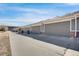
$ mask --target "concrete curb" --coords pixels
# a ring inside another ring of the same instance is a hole
[[[68,49],[67,48],[66,54],[65,52],[64,56],[79,56],[79,52],[74,50]]]

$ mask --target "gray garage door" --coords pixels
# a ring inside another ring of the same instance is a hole
[[[36,27],[32,27],[32,32],[35,33],[40,33],[40,26],[34,26]]]
[[[62,22],[49,24],[45,26],[45,32],[48,34],[50,34],[62,36],[69,36],[70,26],[70,22],[68,21],[64,22]]]

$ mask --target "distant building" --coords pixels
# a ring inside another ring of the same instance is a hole
[[[0,31],[15,31],[13,30],[19,27],[13,26],[12,26],[0,25]]]
[[[9,31],[15,31],[13,30],[19,27],[17,26],[7,26]]]

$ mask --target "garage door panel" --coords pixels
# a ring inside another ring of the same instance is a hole
[[[46,25],[45,30],[46,28],[45,32],[46,30],[46,33],[58,35],[63,35],[68,36],[69,34],[70,26],[70,22],[61,22],[59,23],[55,23]]]

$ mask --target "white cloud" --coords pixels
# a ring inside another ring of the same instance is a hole
[[[47,11],[42,9],[30,8],[17,7],[10,7],[12,8],[8,8],[10,9],[18,11],[29,12],[41,14],[47,14],[49,12]]]
[[[23,23],[25,24],[21,26],[24,26],[26,24],[27,25],[38,22],[44,20],[52,18],[56,15],[64,12],[62,11],[56,10],[47,11],[50,12],[48,14],[42,13],[44,14],[43,16],[41,12],[41,16],[40,14],[28,13],[24,13],[20,15],[22,16],[19,16],[13,19],[6,19],[5,23],[3,20],[2,24],[10,25],[14,26],[12,25],[21,25],[19,24],[18,23],[19,22]],[[18,22],[16,23],[14,22]],[[56,14],[56,12],[57,12],[57,13]],[[1,18],[1,20],[2,20],[2,19]],[[1,21],[0,20],[0,22],[1,22]]]
[[[11,7],[7,8],[7,9],[15,11],[18,11],[22,12],[21,15],[18,16],[18,18],[15,14],[16,17],[13,19],[7,19],[10,21],[5,20],[8,22],[2,22],[2,23],[10,25],[17,25],[19,24],[14,22],[22,22],[26,24],[26,25],[37,22],[47,19],[53,18],[55,16],[59,16],[57,15],[61,13],[61,15],[64,11],[59,10],[55,9],[50,9],[52,10],[48,9],[42,9],[30,8],[16,7]]]
[[[3,6],[0,6],[0,11],[6,10],[19,11],[26,13],[27,12],[40,14],[48,14],[49,12],[45,10],[41,9],[33,8],[21,7],[6,7],[5,5],[1,5]]]
[[[12,26],[16,26],[17,24],[18,23],[14,23],[9,21],[2,21],[1,20],[0,25]]]

